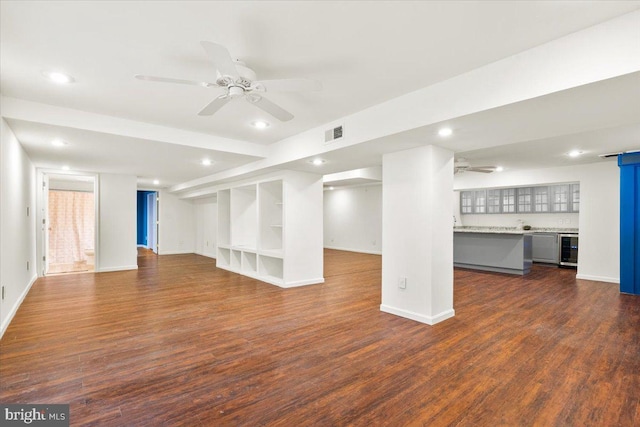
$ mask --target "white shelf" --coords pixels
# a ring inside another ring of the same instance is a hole
[[[218,228],[217,232],[218,236],[218,247],[228,247],[231,241],[230,218],[231,218],[230,205],[230,190],[222,190],[217,193],[218,213]]]
[[[229,249],[221,248],[219,246],[218,250],[218,254],[216,260],[216,266],[221,267],[226,267],[230,266],[231,255]]]
[[[281,250],[283,246],[283,180],[276,180],[274,181],[264,182],[259,184],[260,233],[260,249],[277,250]]]
[[[235,246],[231,246],[231,249],[239,251],[255,253],[257,253],[257,248],[255,247],[251,247],[243,245],[233,245]]]
[[[283,280],[283,259],[262,255],[259,258],[259,265],[258,272],[261,276],[274,278],[281,281]]]
[[[230,265],[234,270],[239,271],[241,266],[241,260],[242,252],[238,250],[233,250],[232,248],[231,253],[231,261]]]
[[[272,257],[277,258],[284,258],[283,251],[279,249],[275,249],[271,250],[264,249],[259,251],[259,255]]]
[[[242,252],[242,260],[241,264],[242,266],[241,271],[242,269],[243,274],[256,275],[257,273],[257,255],[254,253],[246,252]]]
[[[221,268],[279,286],[296,286],[300,283],[317,283],[322,277],[322,179],[320,175],[294,171],[278,171],[262,178],[218,190],[218,258],[217,265]]]
[[[230,211],[231,215],[230,225],[231,231],[231,243],[232,247],[236,247],[245,246],[254,249],[257,245],[257,220],[258,216],[257,203],[257,189],[255,184],[231,189]]]

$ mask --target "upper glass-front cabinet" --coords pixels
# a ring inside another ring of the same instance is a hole
[[[510,188],[494,188],[479,190],[468,190],[460,192],[460,206],[462,214],[531,213],[574,213],[579,212],[580,198],[580,185],[575,183],[553,185]]]

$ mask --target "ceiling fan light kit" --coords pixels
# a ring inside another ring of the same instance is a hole
[[[201,45],[213,63],[216,70],[217,76],[215,83],[142,75],[136,75],[135,78],[145,81],[191,85],[209,88],[213,87],[223,88],[226,92],[205,105],[198,113],[199,116],[210,116],[214,114],[226,104],[231,101],[242,97],[249,103],[283,122],[293,119],[294,115],[264,97],[259,93],[274,92],[296,92],[321,90],[321,84],[317,81],[306,79],[285,79],[258,81],[255,72],[246,66],[244,62],[232,59],[228,50],[224,47],[213,42],[201,41]]]

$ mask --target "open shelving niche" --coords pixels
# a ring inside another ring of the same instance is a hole
[[[322,275],[322,184],[321,176],[297,172],[289,172],[280,179],[267,179],[218,191],[218,233],[219,237],[217,267],[248,276],[272,284],[283,287],[299,286],[324,282]],[[292,209],[288,224],[286,212],[288,208]]]

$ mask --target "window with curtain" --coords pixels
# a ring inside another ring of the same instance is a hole
[[[94,249],[94,231],[95,219],[94,194],[90,192],[51,190],[49,196],[49,263],[56,264],[69,264],[86,260],[85,249]]]

